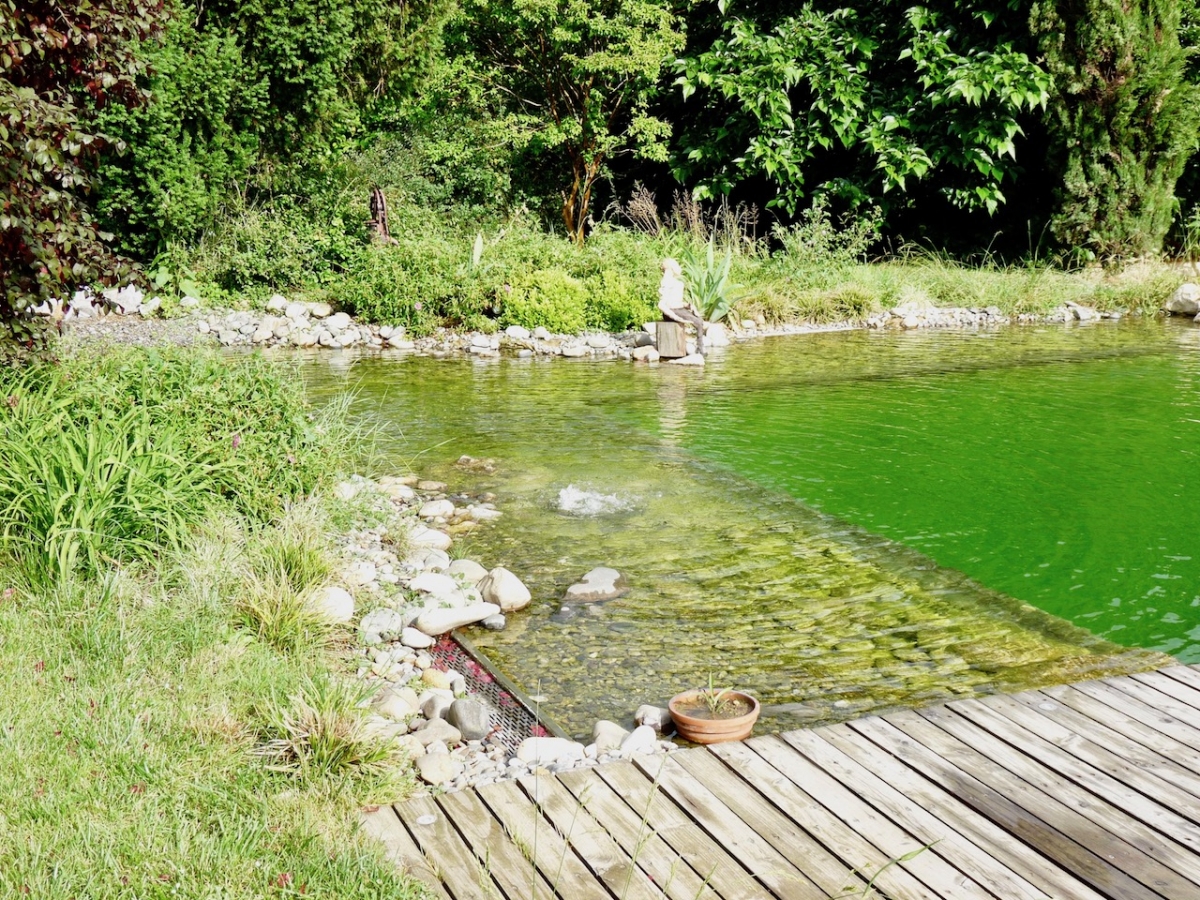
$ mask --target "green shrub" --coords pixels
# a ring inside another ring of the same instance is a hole
[[[199,278],[227,292],[259,301],[274,292],[333,285],[360,268],[367,245],[365,230],[351,228],[340,218],[330,213],[280,204],[262,207],[245,207],[228,210],[218,226],[205,237],[191,257],[191,268]]]
[[[514,282],[503,297],[501,323],[507,325],[520,325],[527,328],[542,326],[555,333],[576,334],[587,328],[588,290],[582,282],[559,269],[539,269]]]
[[[585,280],[585,286],[588,293],[587,323],[589,327],[615,332],[640,328],[644,322],[657,320],[660,316],[656,303],[656,294],[653,287],[648,288],[644,282],[617,270],[604,270],[600,274]]]
[[[445,266],[448,261],[441,249],[427,242],[423,244],[407,244],[403,247],[372,247],[363,258],[361,268],[336,289],[336,299],[348,311],[366,320],[392,325],[401,325],[416,335],[427,334],[436,326],[447,297],[452,294],[454,287]]]
[[[259,138],[254,124],[268,106],[264,81],[247,77],[235,35],[221,31],[199,32],[193,15],[175,13],[169,18],[162,43],[144,45],[150,71],[148,104],[132,110],[109,103],[98,113],[98,129],[123,141],[125,151],[107,153],[98,173],[97,212],[106,229],[115,233],[122,249],[148,261],[169,245],[189,243],[215,225],[223,205],[238,186],[245,185],[258,158]]]

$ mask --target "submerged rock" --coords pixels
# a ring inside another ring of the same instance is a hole
[[[628,582],[620,572],[608,567],[597,567],[584,575],[581,581],[570,586],[567,590],[564,598],[565,602],[595,602],[615,599],[627,593],[629,589]]]

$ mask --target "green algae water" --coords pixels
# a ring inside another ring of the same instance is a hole
[[[842,719],[875,710],[1130,671],[1165,662],[1154,650],[1200,662],[1200,555],[1189,546],[1200,529],[1200,329],[1157,323],[1105,324],[1084,328],[1013,329],[974,333],[838,333],[761,340],[713,356],[705,370],[566,360],[323,359],[305,368],[320,393],[353,388],[359,415],[379,426],[391,462],[472,492],[493,491],[504,517],[460,541],[459,553],[518,572],[536,598],[502,633],[470,633],[494,660],[569,730],[584,735],[598,716],[625,722],[641,702],[660,703],[685,687],[712,683],[749,689],[763,699],[768,728]],[[596,565],[611,565],[629,576],[631,593],[612,602],[563,609],[564,588]],[[492,475],[455,469],[461,453],[496,460]]]

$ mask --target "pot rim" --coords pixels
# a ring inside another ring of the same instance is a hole
[[[692,688],[679,693],[672,697],[668,702],[668,710],[677,721],[681,718],[690,721],[719,722],[732,722],[758,715],[762,706],[758,699],[746,691],[738,689],[727,689],[727,693],[749,700],[752,708],[746,712],[736,716],[716,717],[709,719],[697,719],[684,713],[677,714],[676,704],[689,697],[701,694],[708,688]]]

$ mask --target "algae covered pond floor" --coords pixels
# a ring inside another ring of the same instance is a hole
[[[975,333],[846,333],[762,340],[715,355],[704,370],[581,361],[321,357],[303,370],[319,394],[353,388],[358,414],[378,425],[392,461],[470,489],[495,491],[505,517],[460,542],[459,553],[518,572],[535,598],[502,633],[472,632],[472,639],[569,731],[584,735],[598,716],[624,722],[643,701],[660,704],[686,686],[735,685],[760,696],[768,728],[848,718],[874,710],[1130,671],[1164,663],[1157,650],[1200,662],[1200,566],[1187,544],[1200,529],[1200,487],[1193,475],[1200,430],[1200,330],[1159,323],[1011,330]],[[627,573],[631,593],[607,604],[561,610],[564,588],[597,564]],[[491,476],[453,468],[460,453],[497,460]]]

